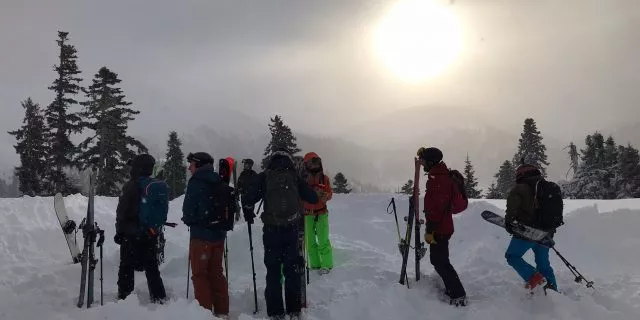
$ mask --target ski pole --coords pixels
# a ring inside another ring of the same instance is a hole
[[[105,305],[104,304],[103,285],[103,244],[105,239],[104,236],[104,230],[102,230],[98,228],[99,238],[97,245],[100,249],[100,292],[101,306]],[[96,226],[97,228],[97,223]]]
[[[248,230],[249,236],[250,250],[253,279],[254,300],[255,308],[254,314],[258,314],[258,302],[257,298],[256,279],[256,275],[254,263],[253,247],[251,223],[247,223]]]
[[[388,206],[387,207],[387,213],[390,214],[389,208],[391,207],[395,218],[395,223],[396,223],[398,238],[400,242],[401,240],[401,236],[400,232],[398,219],[396,209],[395,198],[394,200],[393,196]]]
[[[589,288],[593,288],[593,286],[594,282],[586,280],[586,278],[578,271],[576,267],[569,263],[560,253],[555,247],[551,247],[556,253],[558,256],[568,268],[572,273],[575,277],[575,282],[580,283],[584,280],[586,283],[586,287]]]
[[[187,286],[186,297],[187,301],[189,299],[189,295],[190,277],[190,253],[191,247],[189,242],[188,257],[187,256],[188,261],[188,265],[187,272],[188,270],[187,277]],[[188,230],[190,229],[189,227]]]

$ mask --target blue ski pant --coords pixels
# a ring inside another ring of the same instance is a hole
[[[545,278],[552,289],[557,291],[557,284],[555,276],[549,260],[549,248],[541,245],[535,242],[522,239],[513,236],[505,255],[507,262],[522,278],[526,283],[536,272],[540,272]],[[529,249],[533,250],[536,267],[535,268],[528,263],[523,258],[524,255]]]

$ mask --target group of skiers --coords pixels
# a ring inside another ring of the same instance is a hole
[[[302,292],[305,267],[318,270],[321,275],[333,269],[332,249],[330,241],[327,201],[332,199],[332,191],[329,179],[323,172],[322,160],[315,152],[306,153],[301,168],[297,168],[293,155],[284,148],[271,153],[265,170],[258,174],[252,169],[253,161],[248,159],[243,160],[244,167],[235,190],[240,195],[242,212],[246,222],[251,225],[256,217],[256,205],[262,206],[264,261],[267,270],[265,296],[268,316],[274,319],[284,319],[286,314],[291,319],[298,319],[306,298]],[[216,186],[222,180],[228,184],[228,168],[214,171],[214,159],[204,151],[187,155],[188,169],[191,174],[184,199],[182,220],[190,229],[189,258],[195,297],[201,306],[212,311],[216,317],[228,318],[229,310],[228,282],[223,273],[223,259],[227,231],[226,220],[233,219],[226,216],[212,219],[211,215],[217,211]],[[152,302],[162,303],[166,298],[155,252],[158,230],[148,227],[150,218],[142,218],[142,207],[155,203],[150,194],[163,192],[162,182],[150,178],[155,161],[151,156],[144,154],[135,157],[131,162],[131,179],[125,185],[118,203],[115,242],[121,245],[118,279],[118,299],[125,299],[133,290],[134,270],[145,270]],[[467,294],[455,269],[449,261],[449,242],[454,232],[452,215],[467,209],[468,201],[465,194],[453,192],[455,183],[439,149],[431,147],[418,149],[417,159],[428,176],[424,200],[426,227],[424,238],[429,245],[430,261],[438,275],[442,278],[450,305],[461,306],[467,305]],[[516,169],[516,185],[509,193],[506,212],[507,230],[514,235],[505,254],[506,260],[524,280],[526,288],[532,289],[538,286],[557,290],[556,280],[549,261],[549,248],[515,235],[510,226],[513,221],[537,228],[535,195],[537,182],[543,179],[540,170],[533,165],[524,163]],[[529,248],[533,250],[537,266],[533,267],[521,258]],[[157,201],[156,207],[164,211],[164,220],[154,226],[166,222],[167,201]],[[231,205],[223,211],[232,216],[237,208]],[[308,255],[306,259],[303,253],[305,249]],[[283,300],[282,283],[285,291]]]

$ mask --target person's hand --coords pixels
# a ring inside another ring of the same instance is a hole
[[[254,222],[255,215],[253,206],[244,206],[243,209],[243,214],[245,221],[249,224],[253,224]]]
[[[424,237],[426,242],[431,245],[433,244],[437,244],[437,240],[436,242],[434,233],[425,233],[425,237]]]

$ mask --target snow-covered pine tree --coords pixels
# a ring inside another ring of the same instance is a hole
[[[166,182],[170,188],[169,193],[169,199],[172,200],[184,194],[186,187],[186,175],[187,169],[183,152],[181,149],[182,144],[176,132],[173,131],[169,133],[168,148],[166,155],[167,160],[164,166],[164,173]]]
[[[606,194],[605,190],[607,189],[605,164],[605,144],[604,137],[598,131],[592,135],[588,135],[585,139],[585,149],[581,149],[581,160],[576,174],[570,183],[567,189],[567,195],[572,198],[583,199],[604,199]]]
[[[77,152],[76,147],[70,139],[70,134],[82,131],[81,119],[79,115],[70,111],[71,107],[78,102],[72,97],[79,93],[81,79],[77,76],[81,73],[76,63],[77,57],[77,51],[73,45],[68,44],[68,32],[58,31],[59,60],[58,65],[53,66],[58,76],[48,88],[55,93],[55,99],[45,110],[45,117],[48,129],[46,134],[47,146],[46,162],[48,166],[43,194],[50,195],[60,192],[65,195],[78,192],[79,188],[68,179],[65,169],[78,165],[74,159]]]
[[[333,183],[333,192],[339,194],[347,194],[351,192],[351,189],[348,188],[348,182],[345,176],[340,172],[339,172],[335,175]]]
[[[466,194],[467,194],[468,198],[477,199],[481,197],[482,191],[481,189],[478,189],[478,182],[475,176],[475,171],[467,153],[465,163],[464,174]]]
[[[498,172],[494,176],[496,179],[495,191],[500,197],[500,199],[506,199],[511,189],[515,184],[515,169],[511,162],[506,159],[500,167]]]
[[[619,156],[616,171],[616,177],[614,181],[617,191],[616,199],[631,198],[640,198],[640,158],[639,151],[630,144],[626,146],[618,146],[618,152]]]
[[[488,189],[486,194],[485,197],[487,199],[503,199],[503,195],[499,192],[495,183],[496,182],[492,182],[492,183]]]
[[[403,185],[400,191],[401,194],[411,195],[413,192],[413,180],[409,179],[406,184]]]
[[[33,102],[30,97],[22,102],[22,106],[25,110],[25,114],[22,128],[7,133],[16,137],[17,143],[14,147],[20,158],[20,165],[14,169],[19,181],[19,188],[22,193],[30,196],[43,195],[43,180],[47,171],[47,167],[45,159],[47,153],[45,133],[46,134],[45,118],[38,104]]]
[[[566,174],[566,178],[568,178],[569,171],[573,171],[573,176],[575,176],[579,166],[579,160],[580,158],[577,149],[576,145],[572,142],[570,142],[569,146],[568,146],[564,149],[568,148],[569,149],[568,153],[570,161],[570,167],[567,172]]]
[[[605,142],[604,146],[603,161],[604,178],[603,182],[605,189],[602,190],[603,195],[603,199],[617,199],[618,190],[616,188],[616,174],[618,162],[618,150],[615,141],[612,136],[609,136]]]
[[[113,196],[119,196],[121,185],[128,179],[129,170],[126,165],[127,160],[133,158],[136,153],[147,152],[147,148],[140,142],[127,134],[128,124],[140,112],[127,107],[133,103],[125,101],[125,96],[120,88],[115,86],[121,82],[116,73],[103,66],[95,75],[91,86],[84,90],[88,100],[80,104],[85,107],[82,114],[86,128],[93,130],[94,135],[88,138],[80,144],[81,154],[79,158],[82,167],[94,166],[99,168],[96,189],[96,195]]]
[[[271,122],[269,125],[269,130],[271,135],[271,139],[265,149],[264,156],[261,163],[262,170],[266,169],[269,158],[271,154],[280,148],[284,148],[289,151],[292,155],[296,156],[296,153],[302,151],[297,146],[296,139],[291,130],[287,125],[285,125],[282,119],[278,114],[273,118],[271,118]]]
[[[518,150],[514,156],[512,164],[515,168],[519,164],[523,157],[528,164],[532,164],[539,168],[544,177],[546,177],[546,168],[549,164],[546,153],[546,147],[543,143],[541,133],[537,128],[535,121],[531,117],[524,120],[523,131],[519,140]]]

